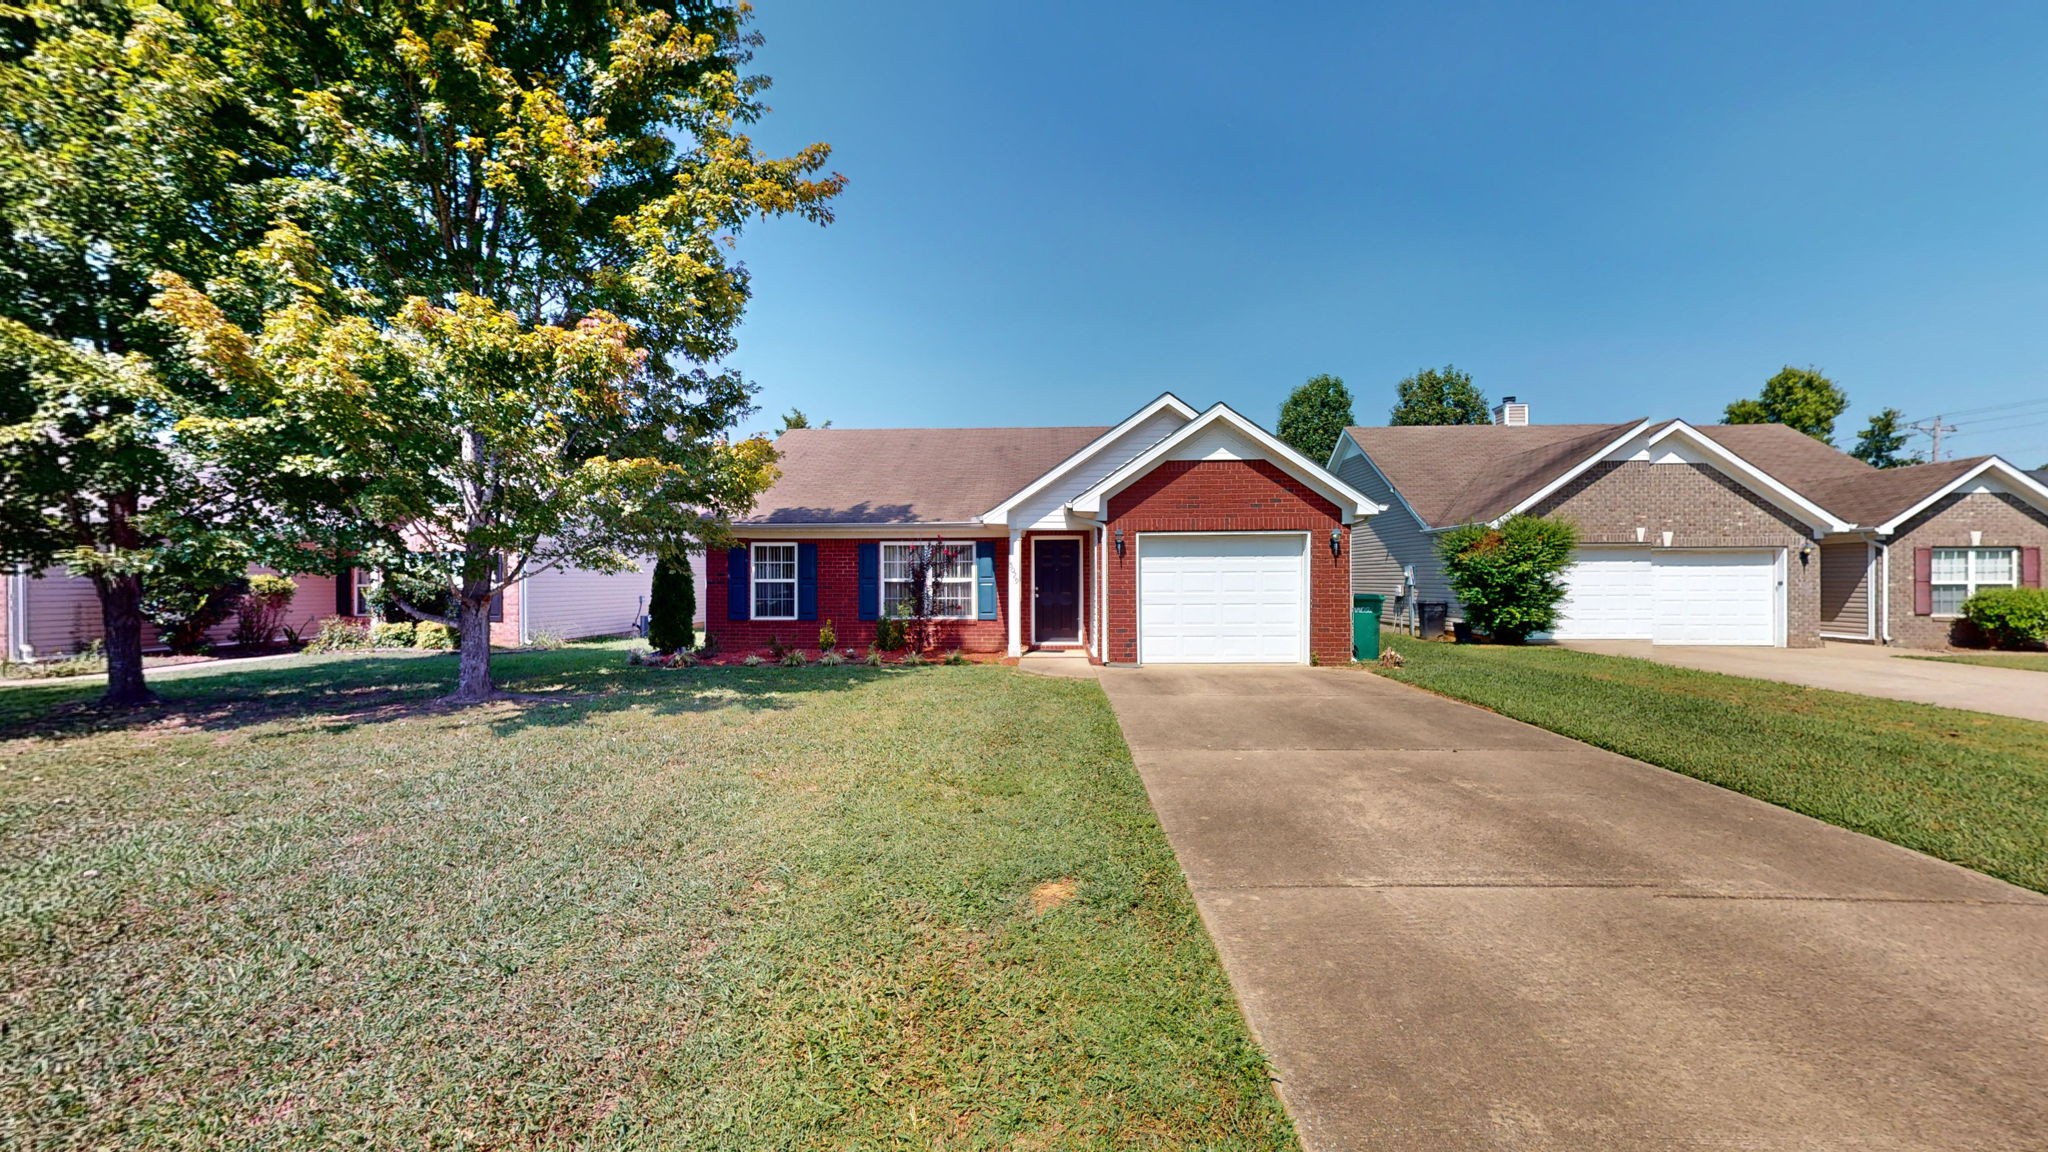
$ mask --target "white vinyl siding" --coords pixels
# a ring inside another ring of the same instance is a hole
[[[752,618],[756,620],[795,620],[797,613],[797,545],[793,543],[752,544],[750,580],[752,585]]]
[[[1009,517],[1009,523],[1019,531],[1068,529],[1072,527],[1064,507],[1067,501],[1086,491],[1182,427],[1188,421],[1177,411],[1167,407],[1098,450],[1095,455],[1076,465],[1073,472],[1019,505]]]
[[[2019,573],[2018,550],[2010,548],[1934,548],[1932,552],[1932,614],[1937,617],[1959,617],[1964,602],[1981,587],[2017,587]]]
[[[1407,622],[1414,606],[1398,598],[1403,590],[1403,567],[1414,567],[1418,601],[1450,602],[1452,617],[1462,619],[1462,609],[1452,593],[1436,551],[1436,537],[1430,535],[1369,460],[1354,449],[1341,460],[1336,471],[1338,478],[1371,500],[1387,508],[1382,514],[1360,518],[1352,525],[1350,561],[1352,592],[1386,595],[1386,621]]]
[[[653,561],[645,558],[633,569],[623,573],[605,573],[579,568],[555,568],[522,579],[516,609],[508,602],[508,615],[515,614],[522,618],[527,638],[544,629],[568,639],[622,635],[633,632],[651,594]],[[702,618],[702,554],[692,553],[690,563],[699,597],[697,617]]]
[[[952,554],[949,561],[932,574],[935,618],[963,619],[975,616],[976,546],[971,542],[949,545]],[[911,549],[921,546],[915,542],[881,544],[881,591],[883,612],[891,614],[898,613],[909,592],[909,558]]]
[[[18,611],[26,622],[20,638],[9,637],[11,647],[25,641],[39,660],[77,653],[103,637],[100,607],[92,582],[57,568],[21,581],[16,587],[23,597]],[[334,578],[329,576],[297,576],[298,590],[281,623],[310,639],[320,620],[335,615]],[[233,615],[207,633],[215,645],[232,644],[237,622]],[[156,628],[145,621],[142,639],[146,650],[161,650]],[[275,574],[269,568],[251,568],[251,573]]]

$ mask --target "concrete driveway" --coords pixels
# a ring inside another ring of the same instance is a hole
[[[1311,1149],[2041,1149],[2048,1127],[2048,898],[1353,669],[1157,667],[1103,672],[1101,679],[1254,1031],[1273,1059],[1283,1095]]]
[[[2038,671],[1948,663],[1910,658],[1912,651],[1865,644],[1829,643],[1820,648],[1714,647],[1664,646],[1642,641],[1573,641],[1563,646],[1597,653],[1635,657],[1683,667],[1879,697],[1945,706],[2048,722],[2048,676]]]

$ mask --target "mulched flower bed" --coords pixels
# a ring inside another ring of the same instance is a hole
[[[690,661],[668,663],[650,653],[635,652],[633,662],[641,666],[669,668],[750,666],[746,663],[750,656],[758,658],[757,666],[780,666],[782,658],[766,648],[732,652],[724,651],[708,656],[700,656]],[[962,653],[958,656],[969,664],[1002,664],[1015,662],[999,653]],[[855,649],[837,649],[847,666],[863,665],[868,653]],[[953,653],[943,650],[936,650],[926,654],[923,664],[927,666],[944,664]],[[889,652],[881,654],[884,665],[902,665],[908,652]],[[807,665],[817,665],[824,652],[814,649],[800,649]]]

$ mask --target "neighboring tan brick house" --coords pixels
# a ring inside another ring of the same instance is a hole
[[[1035,649],[1075,650],[1100,663],[1343,661],[1350,659],[1348,542],[1351,526],[1381,508],[1223,404],[1199,412],[1168,393],[1113,427],[793,430],[778,439],[780,478],[733,528],[736,546],[711,558],[705,598],[708,630],[726,652],[764,649],[775,642],[815,650],[821,625],[830,620],[842,648],[863,649],[875,640],[882,616],[900,614],[910,548],[931,542],[950,549],[950,561],[934,577],[934,592],[947,610],[937,623],[933,648],[1016,655]]]
[[[1465,523],[1496,523],[1513,514],[1558,514],[1576,523],[1582,539],[1555,639],[1643,639],[1658,643],[1814,646],[1833,638],[1937,648],[1954,640],[1958,606],[1973,590],[1993,585],[2040,586],[2040,551],[2048,542],[2048,485],[1995,456],[1879,471],[1806,435],[1778,425],[1693,425],[1641,420],[1608,425],[1528,425],[1527,407],[1509,400],[1491,425],[1351,428],[1328,466],[1368,498],[1396,507],[1360,526],[1350,552],[1354,588],[1389,596],[1389,621],[1410,624],[1424,602],[1445,602],[1451,619],[1462,618],[1434,550],[1439,533]]]

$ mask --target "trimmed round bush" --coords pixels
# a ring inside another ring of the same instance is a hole
[[[2048,588],[1996,588],[1979,590],[1962,605],[1963,617],[1996,646],[2009,648],[2041,645],[2048,642]]]

